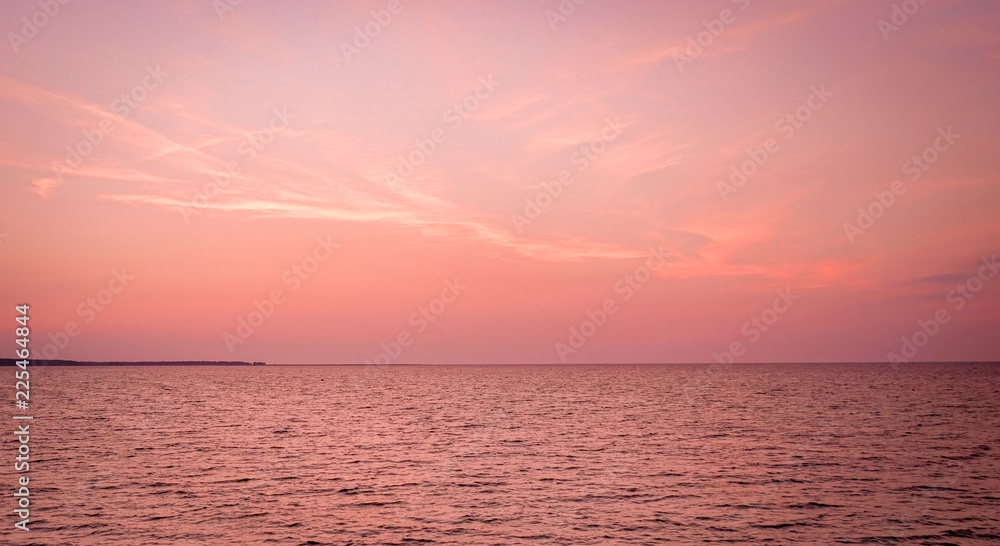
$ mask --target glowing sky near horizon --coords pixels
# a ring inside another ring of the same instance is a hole
[[[67,3],[50,17],[37,2],[4,2],[0,28],[6,37],[0,57],[0,216],[1,302],[31,304],[32,346],[37,355],[80,360],[261,360],[278,363],[352,363],[373,359],[405,334],[395,363],[712,362],[739,341],[738,361],[884,361],[924,328],[934,331],[911,360],[1000,360],[1000,282],[983,263],[1000,251],[1000,3],[985,1],[894,2],[890,0],[545,2],[269,2],[246,0],[228,11],[208,1]],[[573,328],[587,330],[584,343],[561,355],[556,344],[573,345]],[[797,297],[773,312],[778,290]],[[879,216],[858,227],[860,206]],[[652,248],[665,257],[643,272]],[[616,311],[603,322],[599,312],[609,299]],[[451,281],[463,288],[436,302]],[[240,319],[259,324],[240,337]],[[79,335],[62,337],[69,323],[79,327]],[[13,334],[0,343],[13,356]],[[124,287],[113,272],[133,277]]]

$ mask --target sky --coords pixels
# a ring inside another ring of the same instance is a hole
[[[1000,360],[1000,274],[994,261],[1000,246],[1000,4],[986,0],[646,1],[294,1],[2,1],[0,55],[0,297],[10,321],[0,346],[14,356],[16,304],[29,304],[32,357],[89,360],[238,360],[274,363],[653,363]]]

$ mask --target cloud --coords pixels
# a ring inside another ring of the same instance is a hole
[[[52,190],[60,184],[58,180],[50,178],[39,178],[31,181],[32,187],[33,185],[32,191],[43,198],[48,198]]]
[[[921,277],[900,284],[903,285],[937,284],[951,284],[965,281],[970,276],[966,273],[945,273],[941,274],[930,275]]]

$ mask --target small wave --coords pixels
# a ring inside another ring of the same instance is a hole
[[[255,479],[247,477],[248,478],[243,478],[224,480],[209,482],[207,483],[215,484],[236,483],[240,483],[249,482]]]
[[[785,523],[763,524],[752,524],[750,525],[757,528],[776,529],[793,527],[802,526],[812,526],[813,524],[806,522],[794,522],[790,523]]]
[[[838,508],[843,506],[841,505],[835,505],[822,503],[812,502],[806,503],[799,503],[788,505],[788,507],[793,509],[814,508]]]

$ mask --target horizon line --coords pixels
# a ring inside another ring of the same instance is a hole
[[[1000,361],[983,360],[919,361],[896,363],[885,361],[787,361],[783,362],[765,361],[723,363],[715,362],[589,362],[571,363],[549,362],[517,363],[512,362],[502,363],[413,363],[403,362],[384,364],[358,363],[271,363],[260,361],[173,360],[153,361],[90,361],[63,359],[29,359],[29,367],[34,362],[39,362],[35,366],[58,362],[62,366],[72,366],[76,365],[87,366],[169,366],[173,365],[194,366],[236,366],[301,367],[308,366],[347,367],[434,366],[669,366],[673,365],[684,366],[697,365],[711,366],[716,365],[726,367],[737,365],[813,365],[836,364],[876,364],[881,365],[904,364],[908,365],[919,364],[1000,364]],[[0,366],[12,366],[17,362],[26,359],[0,358]]]

